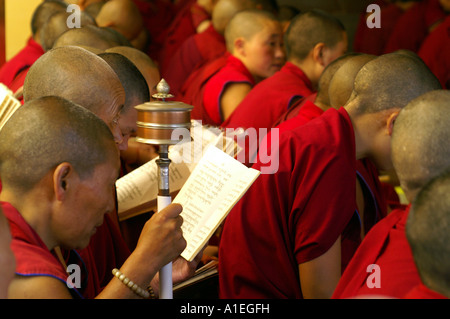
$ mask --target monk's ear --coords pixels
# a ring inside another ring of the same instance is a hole
[[[72,185],[73,180],[75,176],[73,166],[69,163],[65,162],[58,165],[54,171],[53,176],[53,186],[55,197],[58,201],[63,201],[67,195],[68,190]]]
[[[324,51],[326,47],[324,43],[317,43],[314,47],[312,51],[312,53],[314,61],[318,63],[323,66],[325,65],[324,52]]]
[[[245,44],[246,42],[244,38],[243,37],[239,37],[235,39],[234,44],[234,52],[232,53],[236,53],[240,55],[241,56],[245,56],[246,52],[245,51]]]
[[[391,112],[387,119],[386,123],[387,131],[390,137],[391,136],[392,136],[393,131],[394,127],[395,121],[399,114],[399,111]]]

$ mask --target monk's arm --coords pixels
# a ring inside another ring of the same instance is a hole
[[[314,259],[299,265],[300,283],[304,299],[330,299],[341,276],[341,238],[339,237],[329,250],[322,255]]]
[[[228,118],[249,92],[250,92],[251,88],[250,84],[246,83],[235,83],[227,85],[220,99],[220,107],[224,121]]]
[[[48,276],[20,276],[16,275],[10,284],[8,290],[8,298],[11,299],[71,299],[71,296],[66,285],[59,280]]]

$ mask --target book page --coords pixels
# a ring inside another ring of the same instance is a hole
[[[173,202],[183,205],[183,211],[181,215],[184,221],[182,226],[183,234],[187,242],[187,246],[181,255],[190,262],[197,255],[232,208],[243,195],[260,173],[259,171],[247,167],[214,146],[210,146],[201,160],[186,182]]]
[[[190,131],[193,141],[174,145],[169,148],[169,157],[172,161],[169,167],[169,185],[172,196],[180,190],[202,157],[207,148],[211,145],[215,145],[226,150],[230,155],[235,155],[241,150],[236,144],[232,138],[225,137],[220,129],[212,127],[203,126],[195,121],[192,121],[192,127]],[[132,217],[155,206],[158,192],[158,168],[155,158],[136,169],[119,179],[116,183],[119,219],[124,220]]]
[[[0,84],[0,130],[5,124],[13,114],[21,105],[20,101],[16,99],[13,95],[12,91],[9,90],[6,86],[1,83]]]

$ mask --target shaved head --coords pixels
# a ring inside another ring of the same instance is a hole
[[[16,111],[0,132],[0,173],[4,186],[23,194],[31,190],[50,172],[61,163],[67,162],[71,164],[81,179],[90,178],[95,166],[111,161],[118,167],[118,151],[110,131],[106,124],[94,114],[88,110],[64,99],[52,96],[39,98],[25,104]]]
[[[83,106],[97,114],[102,112],[102,105],[99,101],[102,91],[111,91],[111,89],[119,90],[123,88],[117,75],[105,61],[96,55],[84,49],[72,46],[58,48],[52,49],[37,60],[30,69],[25,81],[24,88],[24,100],[29,101],[44,96],[51,95],[60,96]],[[118,85],[118,89],[113,87]]]
[[[161,79],[160,73],[158,67],[154,61],[146,54],[140,50],[132,47],[122,46],[117,46],[104,51],[110,53],[117,53],[122,55],[129,59],[139,70],[144,77],[147,83],[148,87],[150,91],[155,90],[157,85]]]
[[[336,73],[341,67],[343,65],[348,61],[354,57],[360,55],[360,53],[350,53],[342,56],[331,62],[323,71],[319,80],[317,93],[316,102],[320,102],[322,104],[327,106],[331,106],[330,100],[331,98],[329,92],[329,87],[333,78]]]
[[[427,182],[441,173],[450,165],[450,146],[448,142],[450,139],[450,123],[447,116],[450,112],[450,92],[445,90],[436,90],[424,94],[410,102],[400,113],[395,122],[392,137],[392,160],[402,187],[410,201],[414,196],[418,190],[422,188]]]
[[[136,134],[137,128],[137,110],[133,107],[144,103],[150,101],[150,92],[146,80],[138,69],[129,59],[122,55],[117,53],[103,53],[98,55],[106,61],[117,74],[125,91],[125,105],[121,112],[118,124],[123,138],[123,147],[128,144],[128,138]]]
[[[109,27],[117,31],[126,37],[130,41],[138,37],[144,26],[142,16],[137,6],[130,0],[115,0],[113,1],[107,1],[100,10],[96,18],[97,24],[102,27]]]
[[[324,43],[327,47],[332,49],[336,47],[337,44],[345,40],[345,27],[338,19],[327,13],[317,10],[313,10],[298,14],[290,24],[285,35],[285,43],[288,59],[296,59],[300,61],[304,60],[315,46],[320,43]]]
[[[445,173],[441,174],[426,185],[419,193],[413,202],[409,213],[406,225],[406,235],[413,255],[414,261],[422,281],[427,287],[448,297],[450,297],[450,217],[450,172],[448,167]]]
[[[51,16],[49,20],[45,24],[42,28],[40,36],[41,38],[41,44],[44,50],[47,51],[51,49],[58,38],[62,34],[68,30],[67,21],[71,14],[64,11],[58,12]],[[95,21],[92,17],[85,13],[81,11],[80,22],[80,26],[83,27],[87,25],[96,25]]]
[[[55,40],[54,45],[55,48],[59,47],[68,46],[80,46],[96,48],[104,51],[105,50],[114,46],[119,45],[123,45],[118,40],[114,38],[112,34],[107,30],[94,25],[86,25],[85,27],[79,28],[70,29],[62,34]]]
[[[346,59],[342,65],[336,72],[331,80],[328,90],[329,96],[329,100],[331,107],[338,108],[346,104],[350,97],[353,91],[355,79],[358,73],[363,66],[368,62],[376,58],[376,55],[359,54],[361,55],[354,56],[349,59]]]
[[[67,4],[61,1],[54,0],[54,1],[48,0],[41,3],[35,10],[32,17],[31,24],[31,28],[33,36],[39,31],[49,19],[52,15],[58,12],[65,12],[67,8]]]
[[[363,113],[374,113],[390,109],[399,108],[403,108],[408,102],[421,95],[432,90],[436,90],[441,88],[439,81],[422,61],[403,54],[392,53],[380,56],[365,64],[358,73],[355,79],[353,92],[347,104],[352,103],[356,104],[358,112]]]
[[[255,9],[256,7],[254,1],[250,0],[219,0],[215,5],[212,14],[212,23],[214,28],[218,33],[223,35],[225,31],[226,27],[233,16],[238,12],[248,9]]]
[[[271,13],[267,11],[259,10],[246,10],[238,12],[230,21],[225,30],[225,35],[226,45],[229,52],[233,52],[234,48],[234,42],[237,38],[241,37],[247,40],[249,40],[256,34],[260,32],[266,25],[267,21],[278,21],[276,17]]]
[[[58,96],[74,102],[88,109],[93,112],[107,123],[116,138],[116,142],[120,144],[123,138],[117,125],[120,112],[125,102],[125,92],[118,77],[112,68],[100,57],[82,48],[73,46],[67,46],[50,50],[39,58],[31,67],[26,77],[23,90],[25,102],[45,96]]]
[[[137,106],[133,101],[139,101],[138,104],[144,103],[150,100],[149,88],[145,79],[139,70],[129,59],[122,55],[117,53],[113,53],[102,53],[98,55],[108,63],[118,76],[125,91],[125,106],[122,111],[126,111],[127,108]]]

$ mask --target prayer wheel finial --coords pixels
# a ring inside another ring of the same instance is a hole
[[[171,94],[170,93],[170,87],[163,77],[156,86],[157,92],[158,93],[153,94],[152,97],[159,99],[165,100],[167,98],[171,98],[175,97]]]

